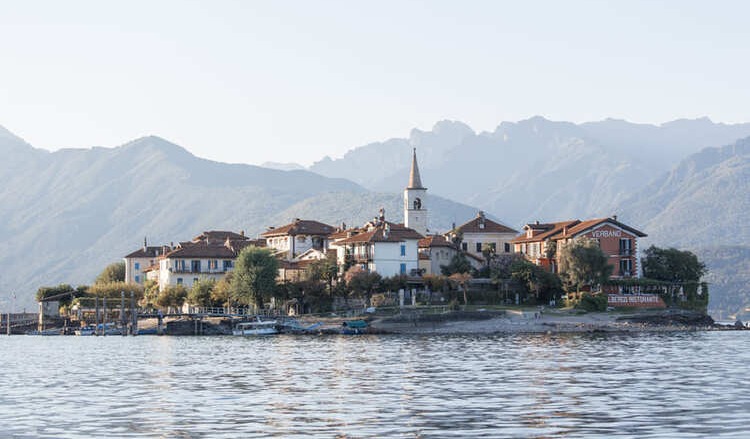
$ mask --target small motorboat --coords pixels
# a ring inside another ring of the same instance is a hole
[[[74,333],[77,336],[91,336],[95,335],[96,327],[93,325],[87,325],[75,330]]]
[[[342,326],[341,333],[347,335],[354,335],[366,333],[368,328],[368,324],[366,321],[359,319],[361,320],[357,320],[343,321]]]
[[[268,320],[264,321],[257,317],[255,321],[243,322],[237,324],[231,333],[236,336],[274,335],[279,333],[276,320]]]

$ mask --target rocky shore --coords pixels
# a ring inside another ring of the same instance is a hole
[[[368,332],[372,334],[483,334],[506,333],[570,333],[593,332],[651,332],[749,329],[744,325],[719,325],[709,316],[703,313],[680,310],[646,310],[630,312],[584,312],[576,310],[494,310],[456,311],[445,313],[424,314],[417,311],[406,311],[400,314],[384,316],[374,315],[366,317],[369,323]],[[167,321],[164,327],[164,335],[230,335],[234,321],[227,318],[208,318],[197,322],[191,319]],[[321,326],[312,333],[316,334],[336,334],[340,332],[342,323],[346,318],[339,316],[318,317],[302,316],[298,319],[303,326],[320,322]],[[154,327],[155,320],[138,323],[141,328]]]

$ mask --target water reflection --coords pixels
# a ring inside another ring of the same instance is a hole
[[[5,436],[56,437],[122,436],[135,437],[266,437],[270,436],[293,437],[582,437],[747,437],[750,406],[750,388],[745,377],[749,354],[744,333],[703,333],[676,334],[586,335],[435,336],[214,338],[125,337],[14,337],[0,338],[0,370],[4,371],[0,392],[0,425]]]

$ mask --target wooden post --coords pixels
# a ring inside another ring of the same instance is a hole
[[[40,332],[44,330],[44,302],[39,302],[39,308],[38,325],[38,329]]]
[[[103,316],[102,319],[102,335],[105,336],[106,334],[107,312],[107,299],[105,295],[102,299]]]
[[[11,334],[11,323],[10,319],[11,317],[10,308],[7,313],[7,318],[6,322],[7,326],[7,335],[10,336]]]
[[[120,317],[120,321],[121,333],[122,336],[126,336],[127,334],[125,311],[125,295],[124,291],[121,291]]]
[[[94,333],[95,335],[99,335],[99,324],[100,318],[99,307],[99,303],[98,296],[95,296],[95,329]]]
[[[135,303],[134,293],[132,290],[130,293],[131,319],[131,335],[138,335],[138,318],[137,311]]]

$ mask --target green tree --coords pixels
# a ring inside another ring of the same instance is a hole
[[[308,267],[307,271],[308,273],[308,278],[312,280],[324,282],[327,286],[328,294],[332,296],[333,290],[333,284],[338,278],[338,268],[335,256],[330,256],[323,259],[313,261]]]
[[[360,268],[359,266],[353,266],[347,273],[346,279],[347,285],[351,290],[361,296],[365,296],[365,302],[367,307],[371,306],[372,293],[381,286],[382,278],[377,272],[369,272]]]
[[[468,273],[461,273],[459,272],[451,274],[448,278],[451,283],[457,288],[461,290],[463,293],[464,306],[468,305],[468,290],[470,281],[473,277]]]
[[[200,279],[194,283],[187,296],[187,303],[194,306],[207,307],[215,306],[215,305],[212,299],[212,292],[216,285],[216,281],[209,279]]]
[[[274,257],[269,249],[251,246],[242,250],[237,258],[232,280],[231,299],[240,303],[255,306],[257,310],[261,310],[265,299],[273,295],[277,287],[276,280],[278,273],[278,260]]]
[[[447,284],[448,280],[447,276],[439,275],[435,275],[430,274],[422,276],[423,281],[428,291],[428,304],[431,305],[432,303],[432,292],[443,292]]]
[[[537,301],[541,300],[548,301],[555,293],[561,289],[561,282],[558,276],[545,270],[545,269],[522,258],[515,260],[511,267],[511,278],[524,286],[528,293],[532,293]]]
[[[97,283],[88,288],[88,294],[94,296],[102,298],[105,297],[109,299],[120,299],[123,292],[125,293],[128,298],[131,291],[133,292],[136,299],[140,301],[144,296],[144,286],[137,284],[130,284],[120,281],[115,282]]]
[[[644,256],[641,260],[642,264],[644,277],[657,280],[671,282],[699,282],[701,278],[707,273],[707,269],[704,263],[698,260],[697,256],[689,251],[681,251],[674,248],[661,248],[652,246],[644,251]]]
[[[466,256],[462,253],[459,252],[453,256],[449,264],[447,265],[441,265],[441,273],[446,276],[450,276],[457,273],[471,273],[472,267]]]
[[[233,273],[229,271],[223,278],[216,282],[216,283],[211,291],[211,300],[214,306],[231,307],[231,297]]]
[[[585,238],[577,238],[572,241],[557,249],[559,256],[559,266],[561,275],[568,287],[569,291],[579,291],[584,286],[590,286],[594,288],[608,279],[612,272],[613,268],[608,262],[608,259],[599,246],[599,244],[596,240]]]
[[[156,301],[159,294],[159,286],[156,280],[151,279],[144,282],[144,294],[142,300],[139,302],[142,307],[147,308],[152,308],[156,307]]]
[[[125,282],[125,273],[126,267],[125,262],[117,262],[109,265],[98,275],[94,283],[97,284],[102,284],[116,282]]]
[[[167,308],[168,313],[171,309],[178,312],[187,298],[188,292],[186,288],[182,285],[170,285],[161,291],[157,297],[156,304],[160,307]]]

